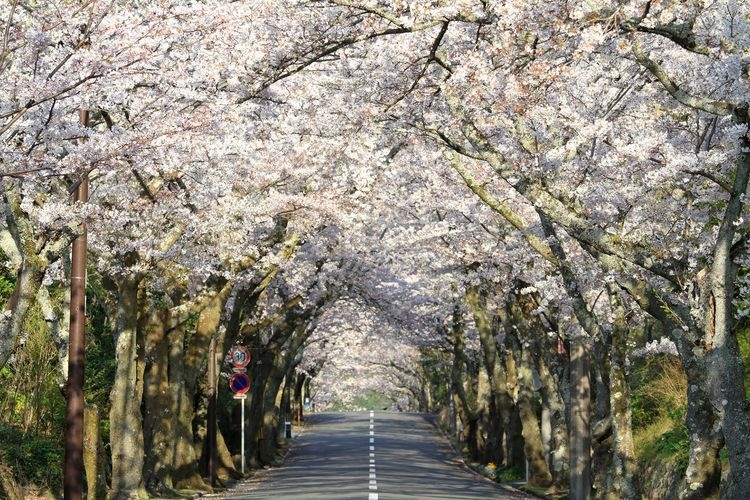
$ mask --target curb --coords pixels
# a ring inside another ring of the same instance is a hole
[[[462,468],[470,472],[474,475],[480,477],[486,481],[502,489],[516,493],[522,493],[547,500],[547,497],[540,497],[536,494],[501,483],[496,482],[475,470],[467,464],[462,455],[455,447],[452,440],[437,423],[437,419],[435,415],[425,414],[424,419],[432,425],[445,439],[454,453],[458,462]]]
[[[263,475],[268,472],[281,467],[285,465],[289,455],[293,449],[296,440],[303,435],[306,426],[304,423],[298,427],[301,429],[296,434],[292,433],[292,438],[287,438],[291,443],[281,458],[281,462],[279,465],[271,466],[266,466],[258,468],[252,468],[247,472],[251,473],[248,476],[238,480],[234,480],[231,484],[227,484],[227,487],[221,491],[216,491],[212,493],[205,493],[197,495],[201,498],[222,498],[225,494],[230,493],[232,489],[245,482],[258,481],[264,479]]]

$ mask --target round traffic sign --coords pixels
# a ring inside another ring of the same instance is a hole
[[[249,350],[244,346],[237,345],[232,347],[229,352],[230,362],[233,366],[241,368],[247,366],[250,362],[251,359]]]
[[[247,392],[250,388],[250,380],[249,376],[245,373],[234,373],[230,379],[229,385],[231,390],[236,394],[243,394]]]

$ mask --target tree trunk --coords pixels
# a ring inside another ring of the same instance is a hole
[[[681,306],[670,302],[670,298],[642,281],[623,281],[618,284],[626,290],[642,309],[658,320],[675,343],[688,383],[686,424],[689,442],[689,456],[684,482],[679,495],[683,499],[704,499],[717,497],[721,473],[718,454],[724,443],[718,418],[709,396],[705,355],[707,351],[700,347],[702,333],[695,328],[684,330],[682,326],[693,324],[690,313],[685,311]]]
[[[217,476],[222,480],[235,479],[239,479],[243,476],[237,470],[230,451],[227,446],[222,432],[217,428],[216,442],[217,450]]]
[[[176,410],[171,394],[169,375],[170,348],[167,333],[167,310],[150,310],[145,334],[146,350],[149,354],[144,376],[144,444],[149,452],[145,458],[144,475],[145,484],[149,492],[158,493],[166,493],[172,489],[172,465],[175,436],[173,426]]]
[[[301,322],[288,337],[288,343],[284,342],[287,346],[285,351],[281,349],[274,349],[268,353],[272,355],[270,359],[271,368],[268,373],[262,392],[262,438],[259,444],[259,459],[262,464],[274,464],[279,437],[278,433],[280,412],[279,402],[279,392],[288,367],[306,338],[305,332],[307,328],[306,322]]]
[[[206,443],[202,436],[193,436],[193,420],[206,415],[197,415],[194,409],[194,401],[197,395],[199,378],[206,373],[209,360],[207,355],[209,343],[216,334],[221,318],[221,314],[233,288],[230,283],[224,283],[221,288],[195,304],[191,308],[200,315],[186,351],[184,347],[185,332],[183,327],[174,327],[170,332],[170,393],[173,403],[178,410],[175,426],[173,465],[174,469],[173,483],[175,488],[208,491],[213,489],[201,478],[200,463],[201,452],[196,450],[203,450]],[[205,420],[200,427],[205,432]]]
[[[478,459],[478,450],[476,446],[477,418],[476,412],[468,399],[465,383],[465,375],[469,370],[465,371],[466,363],[464,351],[465,343],[460,307],[454,306],[453,323],[451,331],[451,338],[453,345],[453,362],[451,372],[451,385],[454,405],[459,418],[463,426],[463,432],[458,432],[464,436],[464,441],[468,447],[469,456],[473,459]]]
[[[479,451],[479,461],[483,463],[495,462],[492,457],[496,447],[495,445],[497,440],[494,435],[492,416],[492,393],[486,368],[481,366],[477,375],[477,400],[476,404],[477,412],[477,447]]]
[[[22,325],[30,308],[34,303],[43,278],[46,266],[37,256],[25,258],[18,274],[16,283],[12,293],[6,304],[5,309],[0,315],[0,368],[4,366],[17,344],[21,331]]]
[[[535,357],[535,365],[541,384],[541,389],[544,405],[548,408],[550,423],[550,466],[554,483],[558,489],[567,488],[569,477],[569,441],[566,404],[562,394],[567,390],[566,375],[566,370],[563,363],[556,358],[564,355],[544,348],[544,339],[538,342],[540,355]]]
[[[476,288],[472,287],[467,290],[467,301],[472,311],[479,335],[483,358],[492,390],[492,407],[491,413],[493,417],[492,436],[489,440],[493,448],[489,458],[493,463],[500,464],[504,462],[503,443],[503,435],[507,433],[506,428],[509,424],[513,405],[512,398],[508,391],[506,375],[503,369],[491,323],[487,315],[485,298]]]
[[[117,325],[115,335],[116,364],[115,379],[111,393],[110,428],[110,439],[112,454],[112,486],[110,496],[114,500],[138,498],[147,498],[143,482],[144,448],[141,410],[143,361],[142,355],[143,341],[138,334],[138,291],[140,279],[127,276],[119,285],[118,310]]]
[[[718,497],[721,472],[719,453],[724,443],[715,409],[711,403],[707,388],[705,361],[699,349],[694,349],[693,345],[683,337],[681,330],[679,334],[684,341],[677,348],[683,352],[681,357],[688,381],[688,404],[686,420],[690,444],[689,457],[684,486],[680,492],[680,499],[699,500]],[[685,356],[685,350],[690,351]]]
[[[508,392],[514,402],[512,408],[510,422],[506,430],[505,440],[506,444],[505,455],[505,462],[506,466],[515,468],[521,470],[525,469],[525,459],[523,431],[523,427],[517,402],[519,387],[517,369],[516,363],[511,349],[506,348],[505,352],[504,361]],[[507,317],[503,316],[503,324],[506,329],[512,326],[508,323],[506,323]]]
[[[534,389],[532,353],[522,345],[521,339],[511,330],[506,333],[508,344],[514,352],[517,361],[516,366],[518,389],[517,403],[522,425],[522,432],[524,440],[524,454],[530,469],[529,483],[534,486],[549,486],[552,482],[552,477],[546,460],[544,456],[540,428],[535,401],[536,397]],[[518,331],[522,331],[526,328],[522,325],[516,325]]]
[[[590,397],[588,359],[586,348],[581,338],[575,338],[570,341],[571,353],[570,389],[571,393],[570,416],[570,498],[574,500],[586,500],[590,498],[591,488],[591,440],[590,417]]]
[[[83,456],[87,485],[87,499],[94,500],[102,500],[107,498],[107,491],[105,467],[105,458],[103,444],[99,428],[100,421],[99,410],[95,405],[86,405],[84,411],[84,456]]]
[[[611,337],[610,356],[610,411],[612,418],[612,451],[613,469],[610,473],[610,486],[606,492],[607,498],[629,500],[635,500],[639,497],[634,478],[636,471],[636,463],[631,422],[631,393],[627,378],[627,352],[628,326],[626,322],[624,306],[614,283],[608,283],[607,287],[614,319]]]
[[[720,421],[730,464],[730,469],[726,482],[723,486],[723,493],[726,498],[738,498],[750,496],[750,446],[747,441],[750,434],[750,405],[746,399],[743,364],[734,330],[735,326],[733,301],[735,297],[735,281],[737,277],[737,266],[733,261],[732,253],[734,240],[737,232],[737,221],[742,219],[744,200],[750,178],[750,141],[746,136],[741,139],[742,152],[738,163],[731,193],[719,231],[714,251],[710,275],[710,289],[707,298],[703,343],[706,350],[707,379],[709,386],[709,396]]]

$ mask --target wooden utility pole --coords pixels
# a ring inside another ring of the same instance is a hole
[[[65,430],[64,499],[69,500],[80,500],[83,495],[83,432],[84,398],[83,389],[84,379],[85,315],[86,262],[87,246],[87,225],[83,221],[81,233],[72,244],[69,346],[68,377],[66,386],[67,406]],[[75,191],[74,203],[86,203],[88,199],[88,175],[84,174]],[[84,126],[88,126],[89,118],[89,110],[79,110],[79,121]]]

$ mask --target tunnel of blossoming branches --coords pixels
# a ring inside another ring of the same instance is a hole
[[[32,436],[58,455],[70,385],[71,280],[72,243],[87,233],[85,345],[86,371],[83,394],[86,482],[89,497],[131,498],[212,489],[211,470],[222,480],[238,477],[239,409],[228,388],[231,346],[246,346],[251,356],[245,418],[250,466],[275,464],[287,420],[300,425],[309,411],[381,409],[432,413],[469,460],[515,472],[529,466],[529,485],[575,498],[747,498],[750,494],[750,408],[747,390],[750,356],[748,218],[750,55],[750,3],[738,0],[515,1],[229,0],[9,0],[0,4],[0,175],[4,216],[0,229],[0,368],[0,436]],[[34,487],[62,496],[63,475],[33,476],[10,458],[15,440],[0,450],[0,497]],[[86,183],[89,191],[76,203],[73,194]]]

